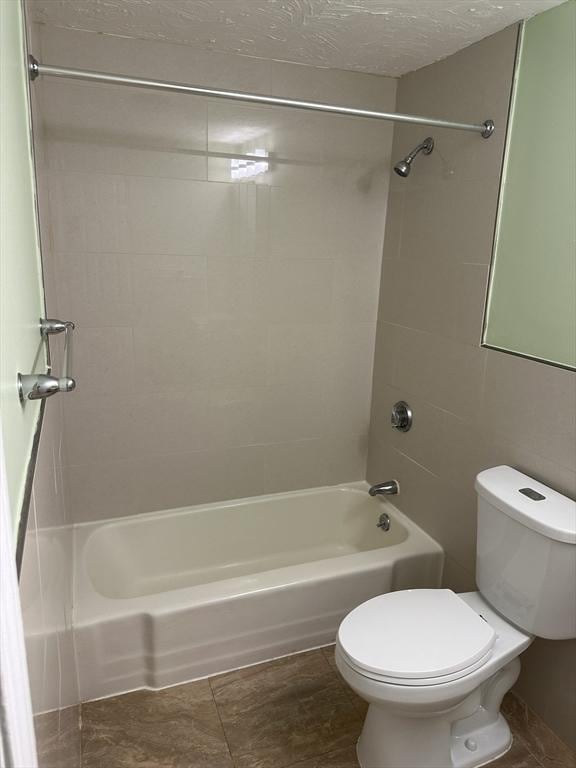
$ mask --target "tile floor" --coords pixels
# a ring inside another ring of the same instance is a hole
[[[344,683],[336,671],[332,647],[312,651],[156,692],[140,691],[85,704],[82,708],[82,768],[357,768],[354,746],[362,726],[366,706]],[[506,711],[515,734],[514,745],[508,754],[493,764],[494,768],[568,768],[574,765],[571,754],[546,726],[536,727],[531,714],[517,698],[510,696],[506,702]]]

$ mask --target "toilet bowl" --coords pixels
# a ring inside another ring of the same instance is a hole
[[[449,590],[409,590],[379,596],[363,604],[349,614],[341,625],[336,644],[336,662],[340,673],[353,690],[370,705],[357,750],[361,768],[469,768],[482,765],[504,754],[511,744],[510,730],[499,710],[503,696],[516,681],[520,668],[518,656],[532,641],[533,637],[510,625],[489,606],[479,593],[456,594]],[[415,654],[414,649],[423,639],[425,651]]]
[[[503,698],[519,676],[519,657],[536,636],[558,639],[576,637],[576,616],[574,578],[576,571],[576,503],[509,467],[498,467],[481,473],[477,478],[478,506],[477,574],[479,591],[459,594],[447,589],[406,590],[378,596],[358,606],[343,620],[336,640],[336,664],[347,684],[370,705],[356,750],[361,768],[477,768],[498,758],[511,747],[511,732],[499,709]]]

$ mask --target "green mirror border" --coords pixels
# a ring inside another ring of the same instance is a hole
[[[481,341],[480,346],[514,356],[534,361],[565,370],[576,371],[576,366],[526,353],[520,352],[509,348],[496,345],[487,341],[490,299],[496,264],[496,255],[502,215],[502,200],[504,192],[504,176],[510,148],[513,120],[514,105],[520,74],[520,63],[526,26],[526,21],[522,21],[519,25],[515,56],[514,69],[510,94],[504,150],[501,167],[500,184],[498,192],[497,213],[494,228],[492,250],[484,306]]]

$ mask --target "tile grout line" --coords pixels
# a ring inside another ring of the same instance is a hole
[[[315,765],[311,768],[318,768],[318,762],[321,758],[335,754],[344,750],[340,749],[341,750],[336,750],[331,750],[300,760],[295,763],[291,763],[285,766],[281,766],[280,768],[297,768],[303,764],[305,764],[311,760],[315,761]],[[352,749],[355,745],[351,745]]]
[[[213,677],[209,677],[207,678],[213,702],[216,710],[217,716],[222,728],[222,731],[231,762],[233,768],[237,768],[237,765],[233,755],[224,724],[216,699],[215,694],[212,683]]]
[[[256,665],[257,668],[265,667],[277,661],[281,661],[285,658],[290,658],[294,656],[301,656],[319,652],[321,660],[321,664],[328,673],[330,681],[330,685],[336,684],[339,689],[345,693],[345,697],[348,702],[356,710],[354,703],[346,690],[346,686],[342,683],[336,670],[333,669],[324,652],[324,647],[320,647],[293,654],[289,657],[285,657]],[[320,752],[302,757],[295,762],[283,763],[277,768],[296,768],[302,764],[306,764],[310,761],[314,761],[315,766],[324,756],[340,751],[332,744]],[[219,717],[223,727],[227,743],[226,729],[223,722],[216,702]],[[230,750],[235,768],[239,768],[240,764],[235,759],[231,749]],[[212,681],[221,675],[215,675],[208,679],[212,689]],[[354,748],[355,743],[346,744],[344,749]],[[241,755],[248,757],[252,756],[252,752],[248,752]],[[213,700],[217,701],[215,695]]]
[[[540,768],[548,768],[544,763],[543,764],[537,755],[532,749],[528,741],[518,732],[511,728],[513,740],[512,743],[513,744],[515,740],[519,741],[526,749],[529,754],[534,760]]]
[[[359,702],[359,698],[345,681],[341,677],[337,669],[334,668],[327,656],[327,649],[330,648],[335,649],[335,644],[330,646],[325,646],[320,649],[323,657],[336,681],[344,691],[347,698],[360,715],[361,711]]]

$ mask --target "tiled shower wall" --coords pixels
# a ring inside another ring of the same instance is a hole
[[[506,463],[572,496],[576,493],[576,389],[574,373],[480,347],[484,303],[493,236],[507,112],[516,43],[516,28],[510,28],[435,64],[399,79],[397,110],[476,122],[493,117],[498,131],[488,140],[462,133],[398,125],[394,138],[394,157],[401,157],[428,133],[436,138],[436,147],[431,157],[419,157],[409,178],[392,180],[386,231],[376,349],[368,479],[373,482],[396,476],[402,489],[397,505],[440,542],[447,554],[445,583],[456,590],[475,590],[476,501],[473,478],[481,469]],[[568,742],[574,744],[573,722],[576,717],[576,642],[537,640],[522,657],[523,670],[517,687],[522,696]],[[414,428],[407,434],[391,431],[388,418],[394,401],[405,398],[414,409]]]
[[[45,78],[36,83],[47,150],[47,161],[39,170],[49,191],[40,201],[45,219],[48,313],[77,323],[74,364],[77,392],[66,398],[63,469],[69,507],[76,522],[359,479],[365,476],[374,339],[392,136],[391,124]],[[39,27],[42,62],[81,67],[393,111],[396,80],[209,53],[194,53],[184,46]],[[233,181],[231,163],[235,156],[260,150],[269,152],[269,171],[250,181]]]

